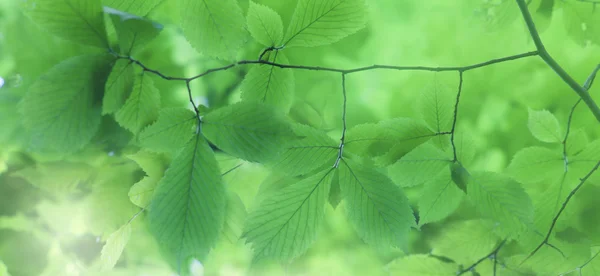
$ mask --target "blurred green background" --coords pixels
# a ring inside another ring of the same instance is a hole
[[[26,130],[21,125],[18,104],[30,85],[44,72],[66,58],[99,50],[77,45],[49,35],[24,16],[19,7],[24,0],[2,0],[0,4],[0,77],[5,81],[0,90],[0,275],[41,275],[173,275],[161,256],[142,219],[134,219],[131,239],[116,267],[110,272],[95,272],[100,251],[107,236],[129,220],[139,209],[129,201],[127,194],[132,184],[140,180],[144,173],[128,156],[136,152],[128,145],[131,135],[106,115],[92,145],[72,156],[40,153],[29,148]],[[378,64],[440,66],[462,66],[535,50],[515,1],[451,0],[368,0],[369,20],[366,28],[332,45],[313,48],[294,48],[285,51],[291,64],[349,68]],[[514,154],[524,147],[543,144],[533,138],[527,128],[528,109],[546,109],[556,115],[563,128],[577,96],[540,58],[534,57],[494,65],[466,72],[457,128],[471,137],[477,157],[468,169],[503,172]],[[250,247],[242,241],[221,241],[202,265],[205,275],[388,275],[387,265],[406,253],[400,250],[376,250],[364,244],[357,236],[343,214],[342,208],[334,209],[328,206],[325,225],[308,253],[288,264],[264,263],[253,265]],[[418,117],[414,103],[422,90],[436,82],[453,90],[458,84],[457,72],[443,73],[374,70],[348,76],[348,126],[398,117]],[[577,13],[593,4],[574,1],[534,1],[529,5],[548,51],[581,84],[600,61],[600,21],[589,21],[585,27]],[[178,27],[177,1],[165,0],[147,15],[166,29],[136,58],[168,75],[187,76],[227,63],[200,56],[189,46]],[[339,75],[325,72],[295,70],[296,98],[289,115],[294,120],[328,131],[334,137],[339,137],[342,103]],[[248,210],[257,205],[259,185],[278,179],[262,166],[218,155],[223,171],[243,164],[224,178],[228,188],[239,196]],[[239,100],[239,85],[249,67],[238,66],[233,69],[213,74],[192,83],[195,98],[211,107],[219,107]],[[477,216],[466,202],[453,215],[444,221],[412,231],[409,253],[429,253],[442,246],[448,229]],[[163,107],[188,105],[185,86],[152,76],[161,93]],[[600,125],[582,104],[575,112],[572,127],[590,141],[600,138]],[[582,196],[577,199],[590,225],[577,231],[593,231],[599,242],[600,207],[590,207],[597,199]],[[293,0],[256,0],[277,11],[287,25],[297,2]],[[483,242],[479,249],[465,250],[461,258],[467,266],[494,248]],[[263,48],[249,38],[238,59],[256,59]],[[600,186],[590,185],[581,194],[598,194]],[[406,190],[411,200],[416,200],[420,190]],[[597,84],[590,92],[599,101],[600,88]],[[248,0],[239,0],[241,6],[247,11]]]

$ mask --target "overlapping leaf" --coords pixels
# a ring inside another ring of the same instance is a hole
[[[497,223],[504,233],[512,236],[516,236],[525,231],[533,225],[533,205],[531,200],[528,195],[518,183],[507,177],[499,174],[488,172],[477,172],[472,175],[467,187],[467,195],[481,215],[488,218]]]
[[[333,166],[339,150],[338,146],[334,140],[323,133],[310,127],[302,125],[295,125],[294,132],[300,138],[290,143],[286,144],[281,154],[271,162],[275,170],[294,176],[307,174],[326,165]]]
[[[420,95],[418,101],[418,108],[422,118],[433,131],[437,133],[446,131],[450,131],[452,125],[454,102],[455,104],[455,92],[441,80],[441,76],[436,75],[431,83],[427,85]]]
[[[179,6],[181,13],[183,33],[192,46],[199,52],[211,57],[226,59],[233,59],[242,44],[246,38],[245,20],[242,11],[236,0],[205,0],[201,1],[193,0],[179,0]]]
[[[149,227],[171,262],[179,272],[187,267],[187,262],[191,258],[203,260],[209,251],[215,244],[224,222],[225,204],[225,192],[218,166],[211,148],[202,136],[198,135],[187,143],[185,147],[174,159],[157,187],[152,201],[149,208]]]
[[[263,64],[257,64],[252,67],[245,77],[241,85],[242,95],[242,100],[263,103],[276,107],[287,113],[292,104],[294,96],[294,86],[295,84],[293,74],[291,70]],[[272,59],[269,61],[280,63],[287,64],[289,60],[280,52],[271,53]]]
[[[261,104],[245,103],[244,102],[211,111],[203,117],[202,132],[207,138],[211,142],[224,151],[240,158],[253,162],[262,162],[267,161],[279,153],[283,146],[288,142],[295,138],[291,128],[282,115],[270,107]]]
[[[164,175],[165,165],[164,166],[165,161],[161,155],[152,153],[145,151],[141,151],[133,155],[128,157],[135,161],[147,175],[141,180],[133,185],[129,190],[128,195],[132,203],[142,208],[146,208],[151,201],[156,187]]]
[[[160,4],[165,0],[102,0],[103,5],[106,6],[129,13],[134,14],[138,16],[146,16]]]
[[[446,168],[451,164],[452,160],[448,155],[437,148],[430,143],[424,143],[419,146],[396,162],[396,163],[388,167],[388,173],[395,183],[403,187],[413,186],[422,184],[441,173],[442,172],[447,171]]]
[[[144,147],[154,151],[165,152],[173,152],[182,148],[192,137],[197,130],[197,117],[193,111],[183,108],[165,108],[160,111],[156,122],[143,130],[139,135],[140,144]]]
[[[290,260],[305,252],[316,237],[317,231],[321,224],[330,188],[333,173],[333,169],[328,169],[284,188],[262,202],[257,210],[251,213],[244,232],[244,236],[254,249],[255,259],[267,257],[282,260]]]
[[[103,97],[102,110],[102,114],[110,114],[118,111],[125,103],[133,89],[135,76],[134,75],[134,65],[129,60],[121,59],[115,63],[107,80],[105,86],[105,92]]]
[[[105,7],[104,11],[109,14],[117,32],[121,54],[130,55],[135,53],[142,49],[159,34],[163,27],[159,24],[143,18],[107,7]]]
[[[250,1],[247,19],[248,30],[254,39],[258,42],[266,46],[278,46],[278,44],[282,42],[283,36],[283,24],[281,18],[277,12],[266,6],[258,4],[253,1]]]
[[[463,192],[456,187],[452,182],[449,169],[435,177],[432,177],[429,181],[425,183],[424,187],[418,200],[419,218],[419,225],[439,221],[451,215],[459,206],[464,196]]]
[[[236,243],[242,234],[243,232],[244,223],[247,217],[247,212],[245,207],[239,196],[233,192],[229,192],[227,198],[224,226],[222,231],[224,238],[231,243]]]
[[[364,27],[366,23],[366,8],[363,0],[299,0],[286,33],[284,45],[288,47],[296,46],[309,47],[324,45],[333,43],[347,36],[356,32]]]
[[[511,176],[518,181],[524,183],[533,183],[548,179],[557,178],[563,171],[559,169],[564,166],[563,155],[559,153],[546,148],[538,147],[530,147],[521,150],[514,156],[508,168],[508,171]]]
[[[553,114],[546,110],[537,111],[529,109],[528,124],[529,129],[535,138],[543,142],[552,143],[557,143],[561,142],[564,136],[561,129],[558,121]]]
[[[107,55],[86,55],[72,58],[62,62],[51,69],[30,86],[29,91],[21,103],[21,109],[24,125],[31,130],[32,144],[35,148],[50,149],[62,152],[73,152],[88,144],[99,127],[101,116],[100,104],[97,98],[100,94],[109,69],[108,65],[112,61]]]
[[[444,225],[443,230],[431,239],[429,243],[432,249],[431,253],[440,256],[444,256],[450,258],[460,264],[469,265],[475,262],[492,251],[496,246],[498,239],[493,230],[494,224],[483,220],[466,220],[454,222]]]
[[[414,215],[406,197],[400,188],[395,185],[387,176],[370,167],[349,160],[343,159],[340,165],[339,182],[343,197],[346,202],[349,219],[354,225],[359,235],[367,242],[375,246],[383,248],[390,247],[404,247],[410,227],[416,226]]]
[[[135,134],[137,134],[145,127],[157,119],[160,107],[160,95],[153,82],[149,74],[143,73],[140,76],[136,76],[132,92],[122,108],[115,114],[116,121],[122,126]]]
[[[104,48],[108,48],[108,41],[105,29],[101,0],[64,0],[60,1],[50,0],[34,0],[26,8],[26,12],[37,24],[51,33],[64,39],[83,44]]]

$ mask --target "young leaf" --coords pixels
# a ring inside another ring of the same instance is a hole
[[[189,141],[197,130],[197,117],[193,111],[183,108],[165,108],[160,111],[156,122],[143,130],[139,135],[140,145],[151,150],[162,152],[173,152],[180,149]]]
[[[214,110],[210,112],[203,117],[202,132],[211,142],[224,151],[228,153],[248,161],[255,162],[267,161],[279,152],[286,142],[294,138],[291,128],[282,115],[271,108],[261,104],[251,104],[242,102],[237,104]]]
[[[284,45],[287,47],[299,46],[304,47],[310,47],[324,45],[334,43],[347,36],[356,32],[364,27],[366,23],[366,9],[364,0],[334,0],[330,1],[310,0],[299,0],[286,33]]]
[[[426,275],[437,276],[445,276],[456,275],[457,268],[455,264],[444,262],[428,255],[418,254],[413,255],[409,255],[393,261],[388,267],[389,275],[398,276]]]
[[[408,187],[422,184],[441,173],[446,168],[452,163],[451,158],[430,143],[424,143],[419,146],[403,157],[394,164],[388,167],[388,172],[392,180],[397,184],[403,187]]]
[[[535,138],[543,142],[552,143],[560,143],[564,137],[564,135],[560,128],[559,122],[553,114],[546,110],[536,111],[529,108],[528,125],[529,129]]]
[[[105,29],[102,7],[100,0],[65,0],[61,1],[49,0],[35,0],[26,7],[26,12],[31,18],[36,23],[42,28],[47,30],[51,33],[64,39],[83,44],[104,48],[108,48],[108,41]]]
[[[393,184],[391,180],[373,168],[358,164],[343,158],[340,165],[339,182],[343,197],[347,203],[347,210],[350,220],[354,225],[358,233],[366,242],[381,248],[396,247],[402,247],[406,245],[409,228],[416,225],[414,215],[407,198],[399,187]]]
[[[241,85],[242,95],[242,100],[246,101],[259,102],[279,108],[287,114],[292,104],[294,96],[294,77],[292,71],[288,69],[284,69],[264,64],[257,64],[252,67],[245,77]],[[288,59],[280,52],[278,51],[273,54],[272,62],[288,64]]]
[[[483,220],[468,220],[464,221],[458,221],[447,224],[443,227],[443,231],[441,231],[429,241],[433,254],[450,258],[460,264],[469,265],[475,262],[492,251],[495,247],[498,239],[493,229],[493,224]]]
[[[421,93],[417,105],[422,118],[433,131],[437,133],[446,131],[450,131],[452,124],[454,104],[455,102],[455,92],[450,89],[445,83],[440,80],[440,76],[435,75],[432,82],[426,86],[425,90]]]
[[[519,182],[528,184],[538,182],[546,179],[555,178],[562,174],[561,168],[565,165],[561,154],[546,148],[538,147],[528,147],[530,148],[525,148],[516,153],[507,169],[509,175]]]
[[[327,165],[333,166],[339,150],[339,145],[331,138],[324,133],[310,127],[302,125],[295,125],[294,132],[300,138],[290,143],[286,144],[281,154],[269,164],[272,164],[274,170],[283,172],[292,176],[304,175],[314,171]]]
[[[499,224],[500,228],[506,231],[506,233],[512,236],[517,236],[528,229],[533,223],[533,207],[532,202],[528,195],[518,183],[507,177],[499,174],[488,172],[478,172],[473,174],[470,181],[468,182],[467,193],[468,197],[476,207],[479,213],[484,216]]]
[[[103,5],[118,10],[133,14],[139,16],[145,17],[147,15],[160,4],[165,0],[102,0]]]
[[[196,0],[181,0],[179,5],[181,13],[183,33],[192,46],[199,52],[211,57],[226,59],[233,59],[237,52],[238,48],[242,45],[246,38],[245,20],[243,13],[236,0],[204,0],[200,2]]]
[[[191,258],[203,260],[216,242],[223,225],[225,209],[225,192],[218,166],[212,150],[206,141],[201,135],[197,135],[194,139],[190,140],[182,151],[175,157],[165,175],[158,185],[149,208],[148,218],[150,229],[178,272],[183,268],[187,268],[187,261]]]
[[[253,38],[258,42],[266,46],[277,46],[282,42],[283,36],[283,24],[280,15],[269,7],[255,3],[254,1],[250,1],[247,18],[248,29]]]
[[[465,194],[459,190],[452,182],[449,171],[440,174],[426,183],[418,199],[419,219],[419,226],[428,223],[436,222],[444,219],[453,213],[459,206]]]
[[[100,104],[97,98],[102,92],[104,82],[109,69],[109,64],[113,60],[106,55],[86,55],[72,58],[60,63],[51,69],[30,86],[29,91],[21,102],[21,109],[24,125],[31,130],[33,147],[54,150],[67,153],[73,152],[88,144],[99,127],[101,116]]]
[[[248,243],[252,243],[255,259],[270,258],[287,261],[292,259],[304,253],[315,239],[318,230],[322,221],[329,192],[333,173],[333,167],[282,189],[261,203],[258,209],[250,214],[244,233]]]
[[[101,251],[100,264],[102,270],[105,271],[111,270],[115,265],[119,259],[124,249],[130,238],[131,234],[131,226],[129,222],[121,227],[115,232],[110,235],[107,240]]]
[[[136,77],[134,82],[133,91],[124,105],[115,115],[116,121],[122,126],[135,134],[137,134],[145,127],[157,119],[160,106],[160,95],[149,74],[142,73]]]
[[[104,8],[105,13],[109,14],[117,32],[119,43],[121,53],[129,56],[142,49],[159,34],[163,27],[162,25],[140,17],[107,7]]]
[[[130,61],[123,59],[119,59],[114,65],[105,85],[105,92],[103,97],[102,110],[103,115],[116,112],[123,106],[133,89],[134,79],[134,69],[133,65]]]

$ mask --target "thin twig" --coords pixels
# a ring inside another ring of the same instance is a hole
[[[505,244],[507,240],[505,238],[492,252],[483,257],[467,268],[462,270],[457,273],[457,275],[461,275],[467,272],[472,270],[477,266],[488,258],[497,256],[497,254]]]
[[[453,151],[453,162],[454,162],[458,161],[456,148],[454,138],[455,140],[455,134],[456,124],[458,116],[458,110],[463,84],[463,71],[459,71],[459,79],[458,90],[455,103],[453,116],[452,127],[450,133],[451,133],[451,137],[450,139]]]
[[[346,92],[346,73],[342,73],[342,90],[343,100],[342,121],[342,134],[340,139],[340,143],[338,153],[338,155],[335,162],[333,166],[336,169],[339,165],[340,160],[343,158],[343,153],[345,142],[346,132],[347,128],[346,121],[347,97]]]

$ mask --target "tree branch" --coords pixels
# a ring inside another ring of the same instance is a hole
[[[459,103],[463,85],[463,71],[459,71],[459,81],[458,90],[455,103],[453,116],[452,127],[450,132],[451,134],[451,144],[453,151],[453,162],[454,162],[458,161],[455,143],[454,138],[455,140],[455,132],[457,119],[458,115],[458,111]]]
[[[505,238],[492,252],[483,257],[467,268],[460,271],[455,275],[461,275],[467,272],[471,271],[477,266],[484,261],[492,256],[495,260],[498,253],[505,244],[507,240]],[[495,274],[495,263],[494,265],[494,276]]]
[[[600,109],[585,88],[581,86],[557,63],[545,48],[544,44],[542,42],[531,15],[524,0],[516,0],[526,24],[529,31],[530,35],[533,40],[539,55],[556,74],[568,85],[574,90],[585,103],[596,118],[600,123]]]
[[[340,143],[338,153],[338,155],[334,164],[333,167],[336,168],[339,166],[339,162],[340,162],[343,156],[343,152],[345,143],[346,129],[347,131],[346,118],[347,99],[346,90],[346,73],[342,73],[342,89],[343,101],[342,122],[342,134],[340,139]]]

